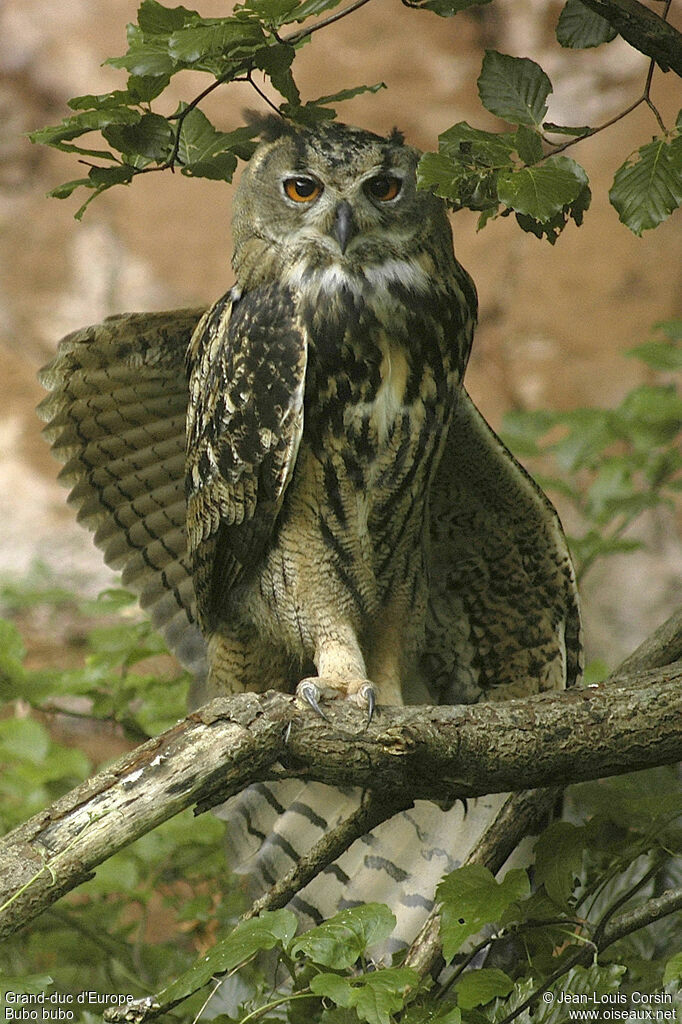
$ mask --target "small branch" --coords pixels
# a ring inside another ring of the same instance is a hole
[[[664,19],[636,0],[581,0],[584,5],[606,20],[633,47],[650,57],[664,71],[673,70],[677,75],[682,76],[682,34]]]
[[[537,989],[512,1012],[503,1018],[497,1024],[509,1024],[526,1010],[533,1006],[541,995],[550,988],[553,984],[570,971],[574,967],[586,962],[591,962],[597,950],[593,943],[588,943],[584,949],[580,949],[551,974]]]
[[[663,667],[682,659],[682,606],[674,614],[643,641],[640,646],[621,663],[610,678],[617,679],[643,671]]]
[[[356,0],[347,7],[305,29],[300,30],[282,38],[282,42],[295,45],[311,35],[315,32],[327,26],[344,18],[358,9],[370,2],[370,0]]]
[[[644,89],[641,95],[627,107],[600,125],[580,135],[552,148],[546,155],[553,156],[590,137],[603,131],[623,119],[643,103],[649,107],[654,115],[662,132],[667,133],[666,127],[657,108],[651,99],[650,94],[654,71],[657,62],[653,55],[648,68]],[[654,14],[635,0],[583,0],[586,6],[610,20],[605,13],[601,10],[602,6],[609,6],[618,7],[620,3],[626,4],[633,3],[648,15],[655,19],[657,23],[672,31],[678,38],[677,51],[682,62],[682,35],[669,25],[666,20],[673,0],[665,0],[664,8],[661,17]],[[646,54],[648,50],[628,40],[635,48]],[[580,575],[584,575],[591,563],[582,567]]]
[[[587,942],[584,948],[578,950],[520,1005],[511,1013],[502,1019],[498,1024],[509,1024],[525,1010],[533,1006],[544,992],[576,966],[588,966],[594,961],[595,955],[603,952],[611,945],[622,938],[667,916],[682,909],[682,890],[668,890],[660,896],[652,898],[642,905],[616,918],[604,931],[599,939]]]
[[[396,814],[411,807],[414,801],[408,796],[401,799],[390,800],[370,794],[363,801],[356,811],[328,833],[304,856],[299,859],[295,868],[284,876],[243,915],[243,920],[250,919],[265,910],[274,910],[285,906],[297,892],[302,889],[325,868],[331,864],[349,848],[353,842]]]
[[[495,874],[499,871],[518,844],[526,835],[535,833],[542,828],[560,796],[561,790],[557,789],[534,790],[512,794],[467,858],[466,864],[482,864]],[[421,931],[410,947],[404,965],[414,967],[421,977],[437,974],[443,966],[440,936],[440,915],[437,909],[430,914]]]
[[[682,889],[668,890],[659,896],[652,897],[643,904],[621,915],[610,923],[604,931],[600,944],[600,952],[629,934],[656,922],[671,914],[682,910]]]
[[[249,70],[244,79],[234,79],[237,80],[242,80],[248,82],[264,102],[268,106],[277,114],[281,116],[279,108],[272,101],[267,95],[257,84],[253,79],[253,69]]]
[[[608,908],[597,925],[593,935],[593,942],[599,947],[608,926],[608,922],[616,915],[619,910],[659,872],[664,858],[660,855],[654,858],[654,862],[638,881],[618,897]]]
[[[171,153],[163,163],[155,167],[137,169],[137,173],[146,173],[167,170],[174,170],[179,150],[182,125],[188,114],[197,107],[208,96],[222,85],[231,81],[240,80],[237,76],[243,73],[247,80],[266,103],[279,114],[279,110],[253,81],[251,76],[254,70],[253,63],[247,60],[241,65],[220,76],[203,90],[178,114],[172,115],[167,120],[177,120]],[[346,8],[307,28],[282,37],[275,36],[280,43],[295,45],[322,28],[345,17],[366,4],[370,0],[356,0]]]

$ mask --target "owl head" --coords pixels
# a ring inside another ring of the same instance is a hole
[[[322,272],[360,276],[380,272],[377,268],[415,257],[423,251],[433,254],[435,266],[444,258],[453,260],[451,236],[443,202],[415,186],[418,151],[406,145],[398,131],[385,138],[341,123],[323,123],[310,128],[293,126],[274,116],[263,124],[260,143],[243,174],[234,202],[234,270],[242,288],[277,280],[294,281]]]

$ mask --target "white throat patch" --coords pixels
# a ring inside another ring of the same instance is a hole
[[[388,292],[392,285],[399,285],[418,294],[423,294],[430,286],[429,277],[415,260],[391,258],[381,263],[370,265],[360,273],[349,272],[341,263],[333,263],[326,267],[311,271],[307,263],[300,262],[292,265],[285,273],[285,283],[294,290],[305,289],[308,293],[313,292],[319,298],[322,294],[330,295],[344,287],[360,298],[368,290],[375,292]]]

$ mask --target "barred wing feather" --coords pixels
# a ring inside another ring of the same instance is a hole
[[[109,566],[122,572],[123,583],[139,595],[140,602],[181,661],[199,676],[205,671],[205,644],[197,625],[194,592],[186,550],[184,480],[186,411],[188,396],[185,354],[189,340],[203,310],[188,309],[159,313],[123,314],[71,334],[61,342],[57,355],[39,376],[49,393],[37,410],[47,424],[44,431],[57,458],[65,464],[59,478],[72,488],[68,501],[78,509],[78,520],[92,533]]]

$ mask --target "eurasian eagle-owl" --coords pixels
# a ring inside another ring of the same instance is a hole
[[[208,680],[208,693],[294,688],[317,710],[333,695],[352,698],[371,712],[375,703],[459,703],[501,698],[571,685],[580,669],[579,620],[572,567],[556,512],[478,413],[462,384],[476,316],[476,291],[455,257],[443,202],[415,185],[418,154],[395,133],[389,139],[336,123],[300,129],[273,118],[264,126],[263,139],[245,170],[234,203],[234,287],[210,309],[118,316],[66,338],[41,379],[52,392],[40,408],[82,520],[150,614],[182,661]],[[434,879],[463,859],[500,803],[495,796],[464,812],[420,805],[364,838],[296,899],[311,918],[371,893],[402,910],[401,940],[412,938],[433,897]],[[279,875],[359,798],[321,786],[292,781],[258,786],[232,801],[231,834],[236,853],[267,881]]]

